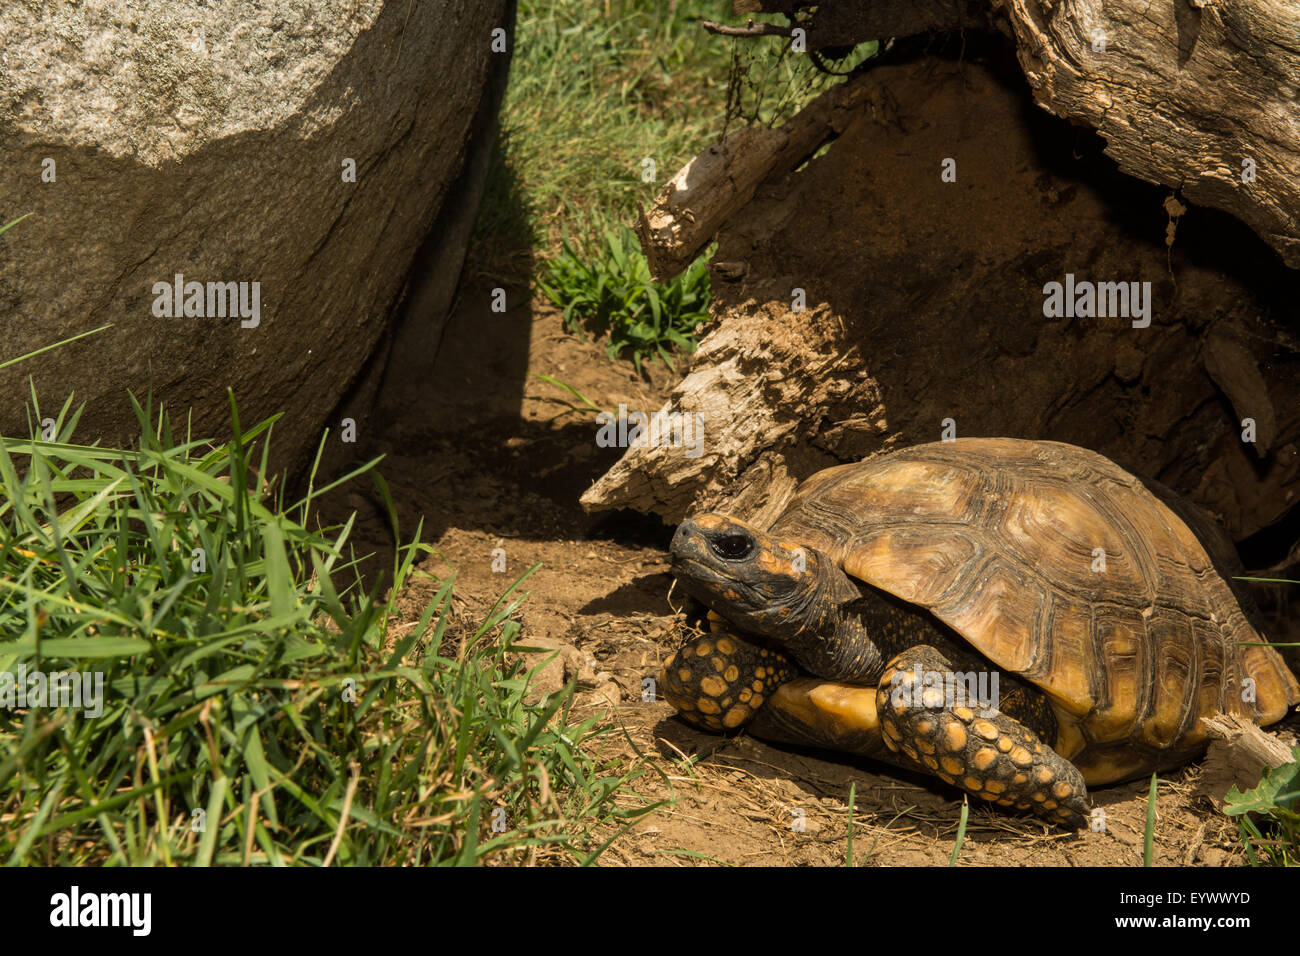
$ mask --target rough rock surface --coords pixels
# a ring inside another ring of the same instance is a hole
[[[0,361],[111,322],[112,328],[0,372],[0,434],[27,434],[26,379],[31,374],[45,415],[71,394],[88,405],[77,434],[84,440],[129,441],[137,428],[124,392],[152,393],[175,410],[193,409],[195,434],[228,433],[227,387],[234,389],[245,424],[282,410],[275,436],[279,464],[301,464],[330,420],[390,323],[412,259],[462,167],[467,135],[495,60],[492,30],[507,22],[508,0],[257,2],[182,0],[89,0],[76,4],[25,2],[0,6],[0,223],[33,214],[0,239]],[[179,274],[189,281],[260,283],[260,322],[253,328],[232,317],[157,317],[153,287]],[[344,181],[347,160],[355,161],[356,182]]]

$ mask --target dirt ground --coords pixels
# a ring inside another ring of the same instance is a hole
[[[658,409],[676,376],[659,366],[638,378],[628,362],[610,363],[600,342],[583,342],[562,330],[559,314],[538,302],[523,303],[503,316],[489,312],[487,292],[463,290],[430,375],[425,401],[401,403],[365,452],[386,455],[380,467],[398,504],[404,542],[424,520],[423,539],[437,550],[419,566],[439,579],[457,573],[453,613],[467,624],[477,623],[510,582],[537,562],[520,615],[527,641],[564,651],[541,680],[551,685],[577,677],[580,707],[606,708],[627,734],[612,733],[605,744],[629,758],[645,753],[650,769],[634,785],[645,801],[670,801],[613,843],[601,858],[605,865],[691,865],[709,861],[743,865],[842,865],[846,862],[850,785],[856,785],[852,854],[857,865],[944,865],[953,853],[962,796],[941,783],[850,757],[778,748],[741,734],[729,739],[698,732],[677,720],[666,702],[642,700],[643,678],[654,677],[685,636],[684,619],[670,603],[667,551],[672,529],[631,512],[589,517],[576,504],[580,494],[621,452],[596,447],[594,412],[566,414],[571,396],[532,375],[548,375],[570,384],[601,408]],[[1106,831],[1069,834],[972,805],[960,863],[975,865],[1141,866],[1147,784],[1140,782],[1095,791],[1093,804],[1105,810]],[[1241,862],[1233,825],[1193,793],[1200,770],[1192,767],[1160,777],[1154,853],[1158,864],[1223,866]],[[375,499],[355,490],[334,502],[327,518],[358,510],[358,551],[377,551],[379,567],[391,561],[392,540]],[[407,612],[417,615],[436,593],[436,582],[420,576],[398,598]],[[494,549],[505,551],[506,571],[493,571]]]

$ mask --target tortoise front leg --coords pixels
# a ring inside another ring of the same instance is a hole
[[[760,646],[724,630],[718,630],[691,641],[682,647],[665,666],[662,678],[663,695],[685,721],[701,729],[717,732],[736,729],[748,723],[779,687],[797,676],[797,668],[780,652]]]
[[[890,749],[904,754],[916,765],[979,798],[1006,807],[1033,812],[1059,824],[1076,828],[1087,825],[1089,802],[1084,781],[1078,769],[1054,751],[1028,726],[991,703],[985,710],[978,701],[957,702],[944,690],[953,686],[951,676],[956,669],[944,653],[926,644],[904,650],[889,662],[877,691],[876,703],[884,742]],[[922,675],[922,686],[917,686],[917,671]]]
[[[799,676],[796,666],[780,651],[765,648],[727,630],[719,630],[684,645],[666,665],[662,678],[663,695],[685,721],[703,730],[718,732],[742,727],[754,737],[773,743],[813,746],[868,756],[905,767],[911,764],[885,747],[876,716],[876,687]]]

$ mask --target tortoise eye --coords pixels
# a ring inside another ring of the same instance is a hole
[[[721,557],[728,560],[740,560],[748,557],[752,550],[753,546],[751,539],[745,535],[733,534],[714,539],[711,543],[713,550]]]

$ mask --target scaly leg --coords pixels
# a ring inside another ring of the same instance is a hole
[[[877,711],[884,740],[889,749],[903,753],[915,764],[975,796],[1004,807],[1033,812],[1057,824],[1077,828],[1087,824],[1089,801],[1082,774],[1021,720],[993,706],[986,710],[977,702],[953,702],[941,687],[951,687],[953,682],[942,679],[957,670],[942,652],[926,644],[904,650],[889,662],[877,692]],[[923,677],[927,674],[944,675],[933,685]],[[925,686],[915,686],[918,666]]]

